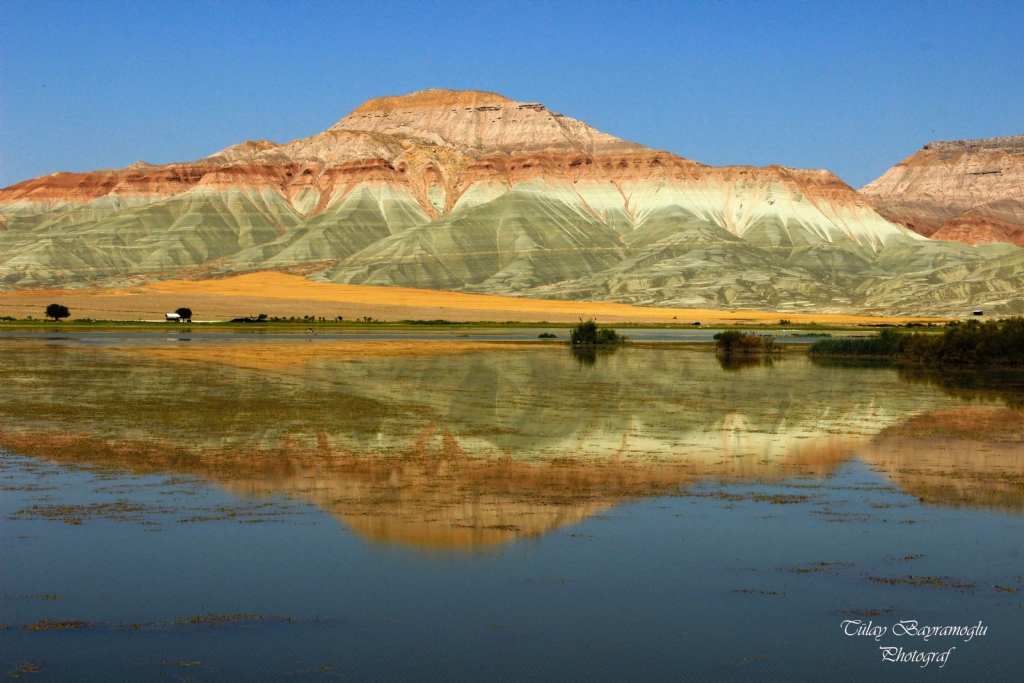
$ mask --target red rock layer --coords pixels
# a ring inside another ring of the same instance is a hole
[[[854,190],[828,172],[795,170],[781,167],[712,167],[621,140],[536,104],[516,102],[495,94],[473,91],[431,90],[404,96],[379,98],[363,104],[327,132],[281,145],[263,140],[244,142],[195,162],[154,166],[140,162],[126,168],[82,173],[58,173],[29,180],[0,190],[0,213],[34,212],[79,206],[109,195],[147,203],[203,187],[221,191],[233,189],[277,192],[308,216],[323,211],[333,198],[360,184],[384,184],[409,191],[428,214],[436,216],[451,209],[468,188],[480,181],[510,186],[541,178],[551,181],[610,181],[620,187],[631,182],[664,179],[682,183],[782,182],[815,200],[858,206],[865,204]],[[431,186],[444,190],[444,207],[435,207],[428,196]],[[319,193],[310,200],[309,190]]]
[[[920,151],[897,164],[877,180],[862,188],[861,192],[870,198],[881,215],[925,236],[974,244],[1006,242],[1024,246],[1024,136],[991,139],[929,143]]]

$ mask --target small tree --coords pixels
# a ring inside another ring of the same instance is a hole
[[[192,309],[185,307],[176,309],[175,313],[179,315],[182,320],[186,320],[191,321],[192,315]]]
[[[70,310],[65,306],[54,303],[46,307],[45,315],[55,321],[59,321],[60,319],[70,317]]]

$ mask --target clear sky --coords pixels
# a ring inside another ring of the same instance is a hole
[[[323,131],[367,98],[436,87],[495,91],[517,100],[537,102],[617,136],[714,165],[740,164],[827,168],[858,188],[931,140],[1024,134],[1024,2],[668,2],[385,2],[177,2],[73,3],[0,1],[0,187],[53,171],[120,167],[141,159],[153,163],[196,159],[248,138],[286,141]]]

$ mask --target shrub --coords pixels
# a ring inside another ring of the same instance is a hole
[[[772,336],[734,330],[725,330],[714,335],[717,350],[725,355],[736,354],[776,353],[781,351]]]
[[[627,341],[627,337],[618,334],[614,329],[600,327],[593,319],[580,323],[573,328],[570,333],[570,343],[573,345],[596,345],[607,346],[623,344]]]
[[[70,317],[70,310],[65,306],[54,303],[49,305],[48,305],[45,311],[45,315],[55,321],[59,321],[60,319]]]
[[[883,330],[873,337],[864,339],[830,339],[817,342],[811,348],[811,354],[838,356],[884,357],[935,364],[1024,364],[1024,316],[983,322],[972,320],[947,326],[941,334],[914,333],[900,333],[894,330]]]
[[[192,315],[192,309],[185,307],[176,309],[175,313],[179,315],[182,320],[186,320],[191,321]]]
[[[545,332],[538,335],[538,338],[546,339],[550,339],[557,338],[557,335],[550,333]]]

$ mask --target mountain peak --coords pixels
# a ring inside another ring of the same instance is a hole
[[[472,90],[428,89],[404,95],[380,97],[368,100],[351,112],[349,116],[373,114],[389,114],[402,110],[459,107],[500,106],[516,102],[497,93]]]
[[[1024,135],[998,137],[966,140],[934,141],[923,145],[923,150],[942,151],[957,151],[973,149],[1004,149],[1008,151],[1024,151]]]
[[[420,91],[406,95],[372,99],[358,107],[329,130],[334,131],[354,131],[395,136],[433,145],[453,147],[465,154],[476,157],[491,153],[532,153],[545,150],[591,154],[650,151],[645,147],[601,132],[584,123],[551,111],[541,104],[518,102],[495,93],[469,90],[465,91],[436,89]]]

